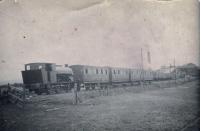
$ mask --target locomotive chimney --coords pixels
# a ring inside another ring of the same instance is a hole
[[[68,67],[68,64],[65,64],[65,67]]]

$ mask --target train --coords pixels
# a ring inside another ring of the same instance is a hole
[[[146,82],[150,83],[155,80],[164,80],[171,79],[170,73],[165,73],[157,71],[128,68],[124,68],[105,66],[101,66],[79,65],[70,65],[70,66],[66,64],[64,66],[60,65],[56,65],[55,63],[27,63],[29,64],[25,64],[25,70],[22,71],[22,76],[24,85],[28,88],[34,90],[44,88],[49,88],[49,86],[54,85],[65,85],[65,87],[69,90],[73,88],[74,87],[74,83],[78,83],[81,87],[87,89],[85,90],[94,89],[98,87],[102,88],[106,88],[109,85],[121,83],[129,83],[133,84],[136,83],[140,84],[142,82]]]

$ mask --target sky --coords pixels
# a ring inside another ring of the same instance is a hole
[[[199,4],[197,0],[122,0],[51,0],[0,0],[0,78],[0,83],[12,82],[15,81],[17,82],[22,80],[20,71],[24,69],[24,64],[35,62],[51,62],[59,64],[80,64],[106,66],[139,68],[141,64],[141,48],[145,68],[157,69],[164,65],[173,64],[174,58],[177,65],[182,65],[188,63],[193,63],[199,65],[199,14]],[[151,60],[150,64],[147,59],[147,52],[150,52]]]

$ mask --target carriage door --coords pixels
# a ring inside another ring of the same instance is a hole
[[[109,83],[112,84],[112,70],[109,66],[108,70],[109,76]]]
[[[131,70],[131,69],[128,70],[129,74],[129,82],[131,82],[131,75],[134,75],[130,73],[132,73]]]
[[[50,74],[52,70],[52,68],[51,64],[46,64],[47,77],[48,82],[51,82],[51,74]]]

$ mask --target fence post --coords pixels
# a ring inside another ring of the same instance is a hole
[[[25,106],[25,98],[26,96],[25,85],[21,86],[23,87],[23,100],[22,105],[23,103],[23,110]]]
[[[77,83],[74,83],[74,92],[75,100],[75,104],[78,104],[78,100],[77,87]]]
[[[10,83],[8,83],[8,91],[10,91]]]
[[[107,97],[108,95],[108,88],[110,87],[106,86],[107,92]]]

